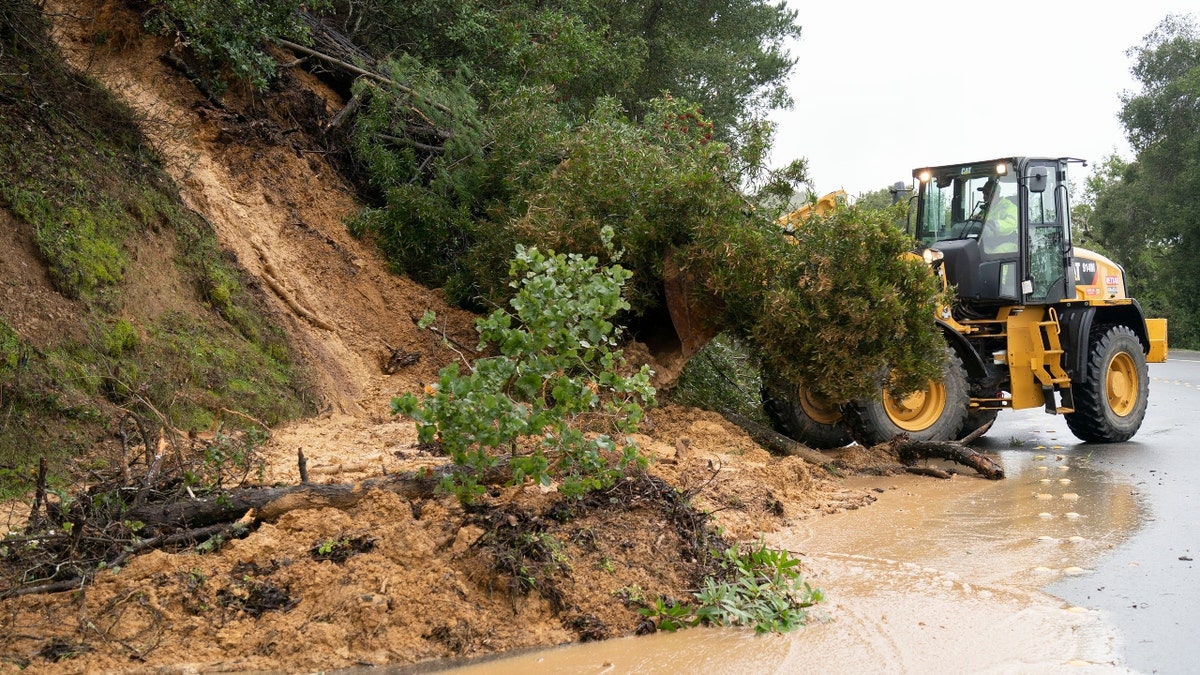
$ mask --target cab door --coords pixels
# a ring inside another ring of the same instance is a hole
[[[1024,229],[1025,246],[1024,265],[1026,273],[1022,288],[1026,304],[1052,304],[1075,296],[1071,251],[1068,189],[1065,163],[1052,160],[1036,160],[1023,167],[1021,198],[1021,224]]]

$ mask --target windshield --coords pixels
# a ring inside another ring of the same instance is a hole
[[[1006,199],[1015,204],[1018,192],[1016,178],[1010,170],[998,174],[996,165],[978,166],[965,165],[956,167],[940,168],[925,181],[918,175],[920,205],[914,236],[924,248],[939,240],[979,238],[987,215],[1000,200]]]

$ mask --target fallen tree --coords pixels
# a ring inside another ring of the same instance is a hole
[[[833,462],[831,458],[796,441],[735,412],[724,410],[720,412],[724,418],[742,429],[757,443],[775,454],[797,456],[816,466],[827,467]]]
[[[930,467],[915,467],[916,462],[925,459],[942,459],[971,467],[985,478],[996,480],[1005,478],[1004,470],[997,462],[970,447],[970,443],[984,435],[990,428],[994,422],[990,422],[958,441],[921,441],[913,440],[904,435],[897,436],[889,442],[903,464],[919,473],[949,478],[949,474],[944,472],[940,475]]]
[[[987,479],[1001,479],[1005,478],[1003,469],[997,462],[971,448],[969,444],[983,435],[990,429],[992,421],[958,441],[918,441],[901,434],[886,444],[888,450],[896,455],[905,471],[941,478],[949,478],[951,474],[941,469],[915,465],[925,459],[942,459],[970,467]],[[776,454],[797,456],[814,465],[827,468],[834,462],[832,458],[753,421],[745,416],[729,411],[721,411],[722,416],[745,431],[756,442]]]
[[[433,497],[440,474],[430,474],[437,477],[417,477],[405,474],[396,474],[370,479],[355,483],[327,484],[302,483],[294,486],[276,487],[245,487],[198,499],[159,504],[150,504],[133,508],[126,513],[127,518],[145,523],[147,527],[160,530],[200,528],[245,518],[257,522],[269,522],[294,509],[327,507],[346,508],[355,504],[371,491],[376,489],[394,492],[409,500],[423,499]]]

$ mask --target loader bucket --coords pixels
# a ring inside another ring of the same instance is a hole
[[[664,258],[663,282],[665,313],[646,317],[636,337],[649,350],[650,364],[655,373],[651,382],[658,390],[669,389],[676,383],[687,361],[708,343],[719,332],[713,319],[719,306],[715,299],[703,300],[695,275],[680,269],[672,252]]]

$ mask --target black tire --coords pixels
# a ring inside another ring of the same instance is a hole
[[[966,372],[961,359],[952,349],[948,349],[948,357],[943,368],[942,381],[933,381],[922,391],[900,400],[893,398],[882,385],[879,394],[871,399],[854,400],[842,407],[844,419],[854,438],[864,445],[870,446],[885,442],[899,434],[907,434],[912,440],[925,441],[957,440],[967,418],[970,399]]]
[[[763,407],[777,431],[814,449],[826,449],[843,447],[853,440],[841,419],[841,413],[837,406],[831,405],[820,395],[771,377],[764,377],[762,391]]]
[[[1123,325],[1097,327],[1090,335],[1086,381],[1072,383],[1073,399],[1075,412],[1064,415],[1069,428],[1076,437],[1086,442],[1109,443],[1126,441],[1137,433],[1144,418],[1148,403],[1149,383],[1148,369],[1142,344],[1132,329]]]
[[[980,428],[992,422],[997,418],[998,410],[971,410],[969,409],[962,427],[956,435],[956,440],[960,440],[964,438]],[[980,436],[986,435],[986,432]]]

